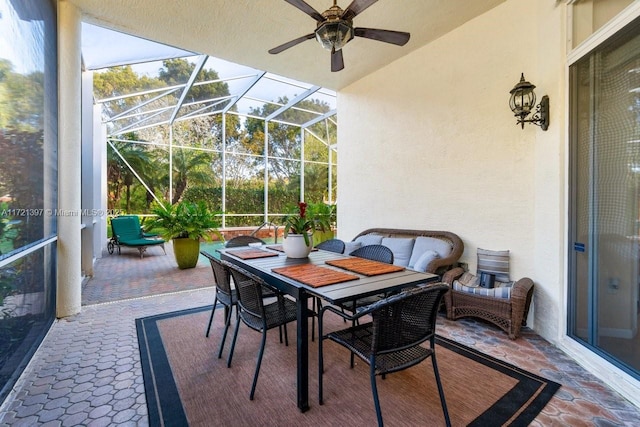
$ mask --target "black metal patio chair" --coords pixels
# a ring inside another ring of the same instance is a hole
[[[248,235],[240,235],[230,239],[225,243],[225,247],[228,248],[247,246],[251,243],[258,243],[265,244],[266,242],[259,238],[254,236]]]
[[[330,239],[322,242],[315,246],[317,249],[322,250],[329,251],[337,253],[343,253],[345,249],[345,242],[339,239]]]
[[[199,252],[210,261],[216,285],[216,293],[206,332],[206,337],[209,337],[211,327],[218,302],[223,305],[224,309],[225,322],[224,331],[221,340],[218,353],[218,358],[221,358],[226,338],[230,324],[233,307],[237,305],[237,293],[235,289],[232,289],[229,269],[217,258],[205,251]],[[231,364],[229,359],[226,366]]]
[[[370,379],[376,413],[379,426],[383,426],[383,421],[375,376],[401,371],[413,366],[431,357],[436,383],[447,427],[451,425],[436,360],[435,339],[438,308],[444,295],[450,289],[446,284],[440,283],[420,286],[392,295],[369,306],[352,315],[347,315],[333,306],[326,306],[320,311],[319,330],[320,339],[318,344],[319,358],[318,384],[319,404],[323,405],[323,376],[324,370],[323,341],[327,339],[345,347],[369,365]],[[323,335],[323,317],[327,310],[347,320],[356,321],[364,316],[370,316],[372,321]],[[429,341],[429,347],[420,344]]]
[[[390,248],[383,245],[373,244],[375,245],[367,245],[359,248],[350,253],[350,255],[371,260],[389,264],[393,264],[394,260],[394,255]],[[378,301],[387,295],[379,294],[342,304],[340,308],[353,312],[357,311],[358,307],[366,306]]]
[[[257,237],[249,235],[240,235],[232,238],[225,242],[225,248],[231,248],[248,246],[251,243],[255,243],[266,244],[265,241]],[[275,297],[275,292],[265,290],[262,297],[266,298]]]
[[[345,244],[343,240],[337,239],[329,239],[322,242],[315,246],[318,249],[342,254],[345,249]],[[317,314],[322,308],[322,299],[315,297],[317,298],[313,298],[312,310]],[[312,341],[315,341],[315,315],[312,319]]]
[[[263,290],[269,289],[268,285],[260,278],[233,264],[223,261],[221,262],[229,268],[235,284],[238,297],[237,310],[240,320],[251,329],[262,333],[262,338],[252,385],[250,393],[250,400],[253,400],[259,374],[266,341],[267,330],[277,327],[284,327],[285,344],[288,345],[286,324],[297,320],[297,306],[295,302],[278,293],[276,301],[268,304],[264,304]],[[230,365],[234,350],[241,321],[237,321],[229,355],[228,364]]]

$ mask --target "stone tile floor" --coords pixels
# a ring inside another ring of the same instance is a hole
[[[138,256],[106,256],[96,263],[95,275],[83,288],[83,300],[87,303],[80,314],[56,321],[11,394],[0,408],[0,426],[114,426],[148,426],[147,412],[135,324],[136,318],[211,304],[214,296],[210,267],[201,261],[195,269],[181,271],[171,265],[170,248],[167,256],[149,254],[141,261]],[[442,315],[439,319],[439,334],[453,339],[562,384],[561,388],[534,422],[534,426],[640,426],[640,409],[634,406],[582,368],[558,349],[527,329],[519,340],[510,341],[504,333],[491,325],[473,320],[448,321]],[[255,420],[258,425],[268,424],[268,420]],[[101,298],[119,300],[110,302],[100,302]]]

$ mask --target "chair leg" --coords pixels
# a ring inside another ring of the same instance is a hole
[[[228,331],[230,324],[232,312],[232,307],[229,307],[225,306],[225,326],[221,340],[218,355],[219,360],[221,358]]]
[[[239,313],[236,316],[236,325],[232,342],[231,349],[230,349],[227,361],[227,367],[230,367],[237,338],[240,325]]]
[[[444,415],[446,426],[450,427],[451,425],[450,419],[446,403],[443,388],[441,382],[437,365],[435,351],[431,356],[433,368],[438,390],[441,403]]]
[[[208,325],[205,336],[208,337],[209,337],[211,327],[218,300],[216,295],[214,301]]]
[[[378,425],[379,427],[383,427],[383,421],[382,417],[380,404],[377,387],[375,371],[375,360],[370,362],[370,375],[371,385],[374,402],[377,417]]]
[[[284,330],[284,341],[286,346],[288,346],[288,342],[287,327],[285,322],[284,324],[282,324],[278,327],[279,331],[280,344],[281,343],[283,342],[283,328]],[[281,310],[284,311],[284,305],[283,298],[285,298],[281,295],[277,295],[277,299]]]
[[[253,400],[258,378],[265,346],[266,340],[266,330],[264,330],[261,341],[261,345],[258,356],[257,363],[250,395],[250,400]],[[285,332],[286,334],[286,327]]]
[[[354,364],[355,354],[356,353],[352,352],[350,354],[350,368],[352,369],[354,368]],[[356,326],[357,325],[356,320],[353,320],[352,323],[352,328]]]
[[[286,346],[288,346],[288,338],[287,327],[286,323],[282,325],[282,327],[284,330],[285,347]]]

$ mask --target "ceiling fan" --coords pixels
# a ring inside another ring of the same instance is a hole
[[[303,0],[284,0],[310,16],[317,21],[317,27],[314,32],[295,39],[269,50],[270,54],[277,54],[304,41],[315,38],[324,48],[331,51],[331,72],[337,72],[344,68],[342,49],[354,36],[366,38],[402,46],[406,44],[410,37],[410,33],[370,28],[353,27],[353,19],[378,0],[353,0],[349,6],[343,10],[337,5],[337,0],[333,1],[333,6],[321,14]]]

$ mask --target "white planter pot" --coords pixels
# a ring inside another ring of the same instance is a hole
[[[284,239],[283,244],[283,249],[288,258],[307,258],[313,247],[313,242],[312,235],[308,235],[309,241],[309,246],[307,246],[305,242],[304,235],[300,234],[288,234],[288,236]]]

